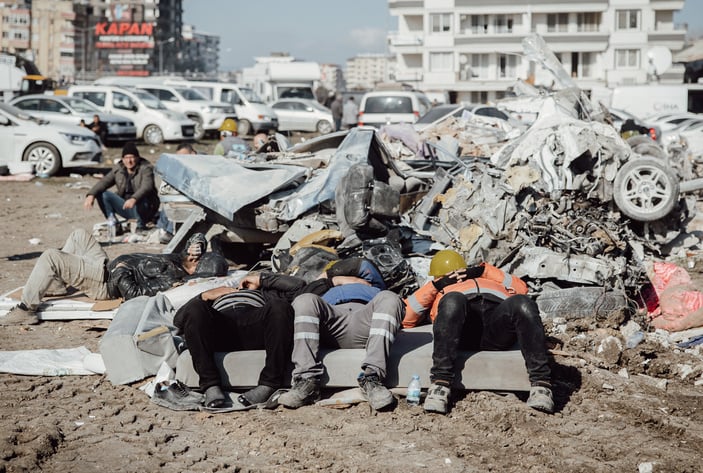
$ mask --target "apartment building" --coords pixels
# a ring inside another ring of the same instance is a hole
[[[0,51],[4,51],[19,54],[25,54],[30,48],[30,33],[31,11],[29,5],[23,2],[19,3],[14,3],[0,2],[0,10],[2,13],[0,16]]]
[[[384,54],[369,54],[361,54],[347,60],[345,74],[347,89],[352,90],[369,90],[374,88],[376,84],[389,81],[394,76],[395,70],[395,57]]]
[[[73,2],[69,0],[32,0],[31,5],[31,48],[33,52],[34,61],[40,72],[46,76],[59,80],[63,78],[72,78],[75,73],[73,33],[73,23],[75,16],[73,9]]]
[[[602,0],[582,1],[560,0],[494,0],[490,2],[479,0],[389,0],[390,14],[398,18],[398,30],[388,34],[389,46],[397,61],[396,81],[409,83],[422,90],[447,90],[451,101],[468,101],[481,103],[502,98],[508,88],[519,78],[545,87],[551,84],[551,75],[523,56],[522,39],[534,32],[541,35],[576,83],[586,91],[598,85],[607,87],[647,83],[651,78],[650,58],[657,58],[667,51],[676,52],[684,46],[686,27],[674,24],[673,14],[684,6],[684,0]],[[668,71],[656,71],[660,81],[681,81],[681,77]]]
[[[340,66],[336,64],[320,64],[320,70],[321,74],[320,83],[325,88],[330,91],[341,91],[345,89],[345,81],[343,72]]]

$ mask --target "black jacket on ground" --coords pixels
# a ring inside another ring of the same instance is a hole
[[[178,254],[150,254],[138,253],[121,255],[108,263],[106,267],[108,273],[107,278],[108,291],[111,298],[117,298],[121,297],[128,300],[141,295],[153,296],[159,292],[170,289],[176,283],[192,278],[202,277],[223,276],[227,274],[227,264],[223,256],[209,252],[203,255],[198,264],[194,273],[190,275],[184,270],[181,262],[183,257]],[[225,263],[214,266],[211,260],[221,258]],[[118,267],[121,263],[125,264]]]

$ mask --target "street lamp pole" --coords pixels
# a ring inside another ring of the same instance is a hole
[[[166,43],[171,43],[175,41],[175,37],[171,37],[166,40],[160,41],[158,42],[159,50],[159,75],[163,75],[163,44]]]

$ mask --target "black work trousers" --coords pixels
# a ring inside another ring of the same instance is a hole
[[[265,365],[260,374],[258,384],[278,388],[282,386],[289,371],[293,341],[293,326],[294,314],[290,303],[283,299],[270,299],[261,309],[248,306],[220,311],[215,310],[212,306],[212,301],[204,301],[198,296],[181,307],[175,317],[176,324],[183,334],[192,358],[194,367],[199,376],[199,386],[201,390],[221,384],[220,376],[214,360],[214,352],[266,349]]]
[[[544,330],[537,305],[532,299],[524,295],[514,295],[501,302],[485,299],[481,296],[469,299],[463,294],[458,292],[449,292],[442,297],[438,306],[438,313],[433,324],[434,345],[431,378],[433,382],[440,381],[450,384],[454,381],[454,366],[459,348],[473,351],[482,350],[502,351],[510,349],[517,343],[524,357],[529,379],[532,386],[551,386],[551,372],[548,361]]]

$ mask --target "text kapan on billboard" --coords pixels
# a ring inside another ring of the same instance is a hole
[[[154,27],[153,23],[139,22],[101,22],[96,24],[95,29],[95,35],[98,36],[104,35],[117,36],[152,36]]]
[[[154,27],[153,23],[139,22],[102,22],[95,25],[95,34],[96,38],[95,47],[99,49],[150,49],[154,47],[153,36],[153,31]]]

